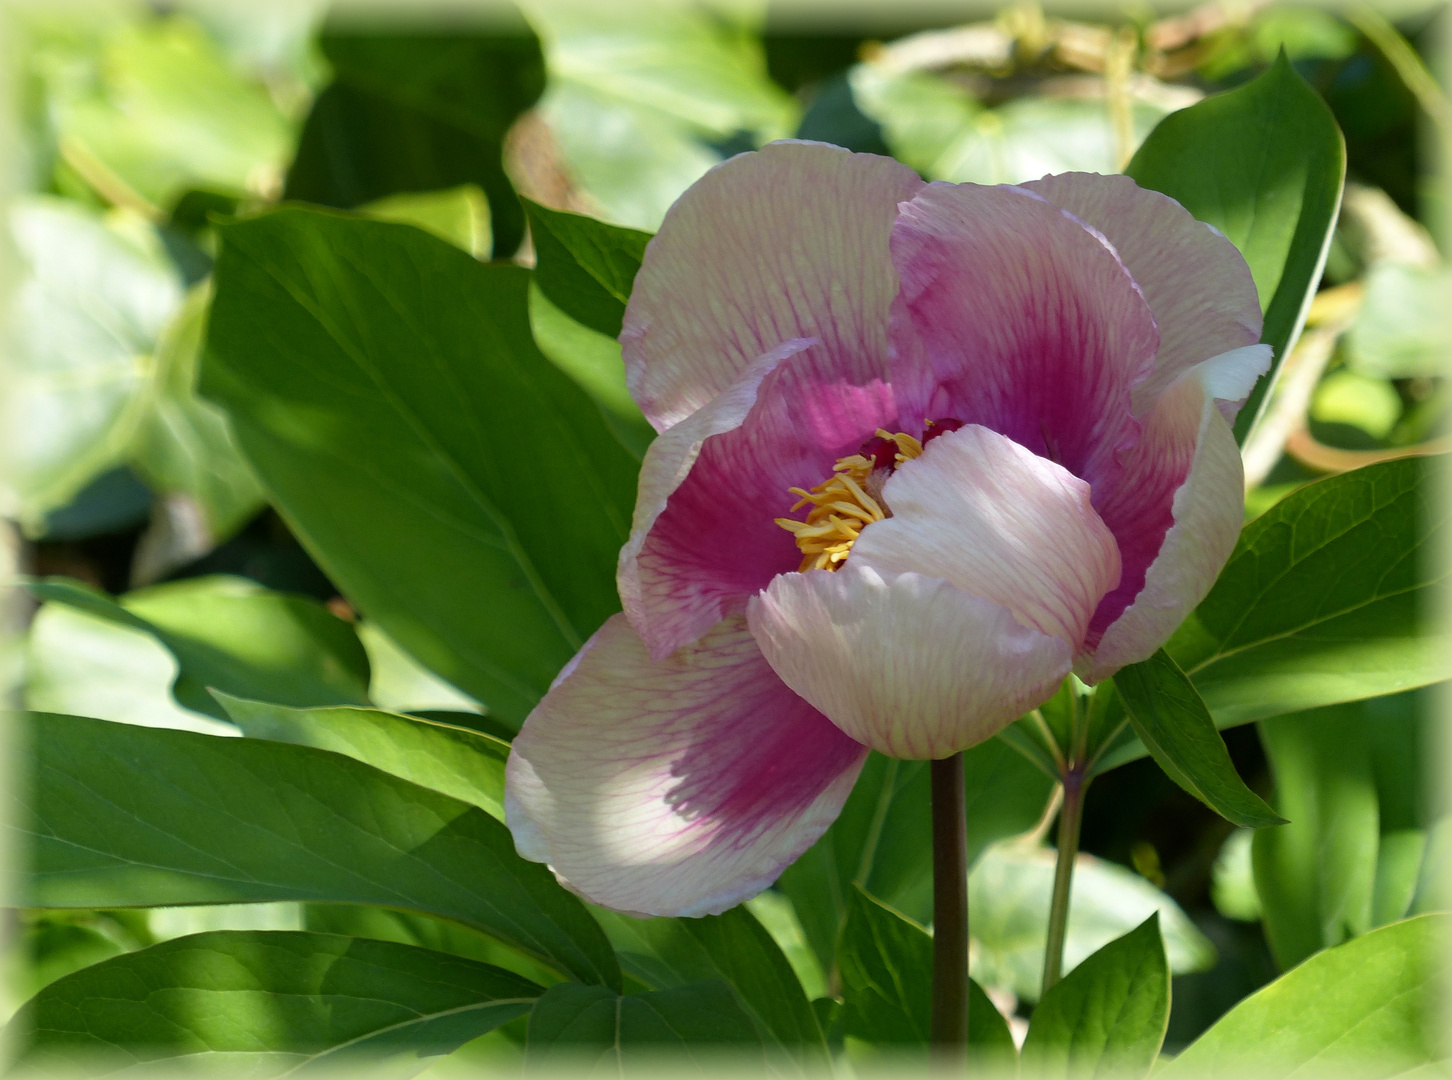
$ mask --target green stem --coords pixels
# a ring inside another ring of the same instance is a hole
[[[1079,843],[1084,794],[1090,781],[1078,767],[1073,767],[1063,776],[1063,802],[1059,819],[1058,851],[1049,919],[1041,997],[1060,979],[1069,910],[1073,869]]]
[[[930,763],[934,889],[933,991],[930,1033],[934,1062],[941,1068],[962,1076],[967,1062],[969,984],[966,810],[962,753]]]

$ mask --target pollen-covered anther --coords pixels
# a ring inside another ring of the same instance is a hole
[[[855,454],[840,459],[834,464],[832,476],[811,489],[793,488],[789,492],[799,497],[791,512],[810,506],[806,519],[776,518],[776,524],[793,533],[803,558],[799,567],[800,572],[818,569],[836,570],[844,563],[863,527],[891,515],[879,497],[882,481],[887,473],[922,453],[922,442],[913,436],[879,429]]]

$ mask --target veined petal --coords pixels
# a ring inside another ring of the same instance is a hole
[[[1242,401],[1268,364],[1270,349],[1253,345],[1207,360],[1185,372],[1160,395],[1145,422],[1142,439],[1126,459],[1125,468],[1098,508],[1118,541],[1126,569],[1120,587],[1104,598],[1090,625],[1092,655],[1079,664],[1084,680],[1095,684],[1125,665],[1146,659],[1158,649],[1209,591],[1237,542],[1244,516],[1244,481],[1240,452],[1221,404]]]
[[[892,233],[891,251],[902,282],[892,313],[893,382],[903,406],[903,424],[944,416],[988,427],[1050,458],[1097,487],[1116,467],[1116,455],[1137,439],[1137,424],[1131,412],[1131,389],[1151,374],[1160,339],[1148,303],[1105,239],[1069,213],[1021,187],[931,184],[904,206]]]
[[[527,719],[511,750],[506,773],[505,814],[521,856],[548,864],[570,888],[592,901],[620,911],[649,915],[694,916],[718,913],[763,890],[825,831],[839,813],[865,758],[866,748],[847,737],[773,675],[740,617],[725,621],[694,646],[654,662],[622,615],[608,619]]]
[[[1021,185],[1077,216],[1106,237],[1146,298],[1159,329],[1160,343],[1154,373],[1131,392],[1136,416],[1145,416],[1160,393],[1192,366],[1221,353],[1258,343],[1262,330],[1262,315],[1255,284],[1247,264],[1233,244],[1217,231],[1195,219],[1182,205],[1160,193],[1142,188],[1127,176],[1068,172]]]
[[[852,556],[841,570],[785,574],[775,579],[748,607],[749,625],[771,666],[787,685],[826,714],[848,736],[895,758],[941,758],[983,741],[1052,694],[1073,663],[1068,643],[1021,624],[1004,606],[968,594],[940,578],[911,573],[886,576]]]
[[[1090,486],[1052,461],[1036,455],[1005,436],[980,426],[970,425],[930,441],[922,456],[899,467],[884,486],[883,497],[893,516],[865,527],[847,561],[868,564],[886,576],[910,571],[944,579],[967,594],[995,602],[1024,625],[1060,639],[1078,653],[1097,605],[1120,578],[1120,556],[1113,537],[1090,504]]]
[[[632,535],[620,554],[618,584],[626,614],[657,661],[698,638],[727,615],[743,611],[746,601],[778,574],[797,568],[802,557],[791,534],[774,523],[794,505],[791,487],[809,488],[828,476],[836,459],[855,451],[866,437],[897,414],[891,387],[878,380],[864,386],[822,381],[817,358],[821,345],[797,339],[762,357],[731,387],[653,442],[644,461]]]
[[[816,143],[781,142],[733,158],[712,169],[679,198],[648,247],[627,308],[621,340],[630,390],[649,420],[662,432],[729,388],[758,357],[792,338],[814,338],[822,343],[813,360],[825,374],[859,383],[887,377],[887,312],[898,283],[888,252],[888,238],[899,205],[923,186],[912,170],[890,159]]]

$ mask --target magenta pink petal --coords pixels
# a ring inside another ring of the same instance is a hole
[[[822,346],[812,359],[823,375],[861,383],[885,377],[887,366],[887,312],[898,281],[886,251],[898,204],[923,186],[915,172],[888,158],[850,152],[826,144],[786,142],[736,156],[711,170],[677,201],[649,245],[628,305],[621,339],[630,390],[657,431],[667,429],[727,390],[759,357],[792,338],[816,338]]]
[[[721,912],[765,888],[824,832],[840,811],[868,752],[782,684],[768,666],[740,617],[725,621],[695,645],[659,662],[652,660],[626,620],[617,614],[605,623],[530,716],[514,742],[507,769],[506,816],[522,856],[546,863],[582,897],[617,910],[650,915],[695,916]]]
[[[904,205],[893,233],[890,249],[902,283],[892,314],[893,381],[903,408],[903,424],[945,416],[994,429],[1097,486],[1115,469],[1117,453],[1135,442],[1138,427],[1131,413],[1131,390],[1151,374],[1159,339],[1149,305],[1106,241],[1070,214],[1022,188],[933,183]]]
[[[1139,187],[1129,176],[1071,173],[1047,177],[1022,185],[1078,217],[1105,236],[1143,292],[1159,328],[1160,343],[1154,374],[1132,391],[1136,416],[1145,416],[1158,395],[1186,370],[1205,359],[1259,342],[1263,319],[1255,284],[1248,266],[1235,246],[1221,234],[1195,219],[1185,208],[1165,195]]]
[[[877,381],[861,386],[822,381],[816,355],[823,346],[790,343],[754,365],[736,385],[656,440],[646,457],[632,538],[622,551],[618,578],[624,609],[654,657],[660,659],[695,639],[727,615],[743,611],[747,600],[780,573],[796,569],[802,559],[792,535],[775,524],[775,518],[792,515],[792,487],[810,488],[829,476],[836,459],[854,452],[881,425],[891,422],[897,411],[890,385]]]
[[[1244,514],[1243,472],[1239,450],[1220,403],[1242,401],[1269,363],[1270,347],[1258,345],[1237,349],[1194,366],[1162,392],[1144,423],[1142,440],[1126,457],[1124,469],[1095,505],[1117,538],[1124,568],[1120,586],[1104,597],[1090,624],[1088,642],[1094,658],[1079,665],[1085,681],[1098,682],[1122,666],[1149,658],[1209,591],[1238,539]]]

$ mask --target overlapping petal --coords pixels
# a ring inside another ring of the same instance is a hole
[[[853,548],[848,562],[867,563],[885,575],[916,572],[944,579],[970,595],[990,600],[1010,611],[1019,622],[1061,639],[1077,652],[1100,599],[1119,582],[1121,558],[1113,537],[1091,505],[1089,485],[1057,464],[982,426],[970,425],[932,440],[921,458],[904,463],[887,481],[882,493],[893,517],[867,526]]]
[[[741,616],[724,622],[699,642],[661,662],[652,661],[627,621],[619,614],[606,622],[532,713],[513,743],[507,771],[506,815],[521,855],[547,864],[585,898],[618,910],[655,915],[702,915],[721,912],[764,888],[821,835],[839,813],[867,753],[783,684],[764,661]]]
[[[1118,553],[1111,535],[1090,506],[1089,486],[1061,467],[982,427],[971,426],[933,440],[920,458],[904,463],[882,489],[893,517],[866,526],[841,571],[782,575],[748,609],[749,624],[769,662],[782,679],[854,738],[896,757],[942,757],[981,741],[1049,695],[1068,671],[1098,601],[1119,579]]]
[[[1126,568],[1120,588],[1106,596],[1090,625],[1091,658],[1080,662],[1081,676],[1091,684],[1108,677],[1121,667],[1150,657],[1207,594],[1234,547],[1244,519],[1244,480],[1240,452],[1221,404],[1242,401],[1269,363],[1270,349],[1251,345],[1205,361],[1186,371],[1160,395],[1145,423],[1142,439],[1126,459],[1125,470],[1097,509],[1115,532]]]
[[[877,379],[863,386],[821,379],[818,343],[797,340],[760,359],[735,385],[654,441],[645,459],[632,537],[621,553],[618,581],[625,611],[656,659],[698,638],[728,614],[742,612],[748,599],[780,573],[795,569],[802,559],[791,535],[774,523],[793,506],[792,486],[807,488],[823,480],[839,457],[856,451],[863,439],[896,414],[891,386]]]
[[[777,578],[747,609],[751,629],[774,670],[794,690],[823,711],[846,734],[890,756],[910,759],[941,758],[984,740],[1048,696],[1072,667],[1072,650],[1065,641],[1023,625],[1003,606],[968,594],[944,580],[910,572],[885,577],[869,565],[849,558],[842,570],[787,574]]]
[[[890,242],[902,283],[892,310],[893,379],[906,424],[946,416],[992,428],[1098,486],[1115,469],[1117,453],[1134,444],[1138,427],[1131,413],[1131,389],[1151,374],[1160,339],[1148,303],[1107,242],[1072,215],[1023,188],[933,183],[904,205]]]
[[[1078,217],[1106,237],[1144,294],[1159,328],[1160,344],[1153,374],[1131,392],[1136,416],[1145,416],[1160,393],[1191,367],[1218,354],[1258,343],[1262,327],[1262,315],[1255,284],[1245,259],[1226,237],[1195,219],[1182,205],[1160,193],[1142,188],[1127,176],[1066,172],[1021,185]]]
[[[885,377],[887,369],[887,314],[898,280],[887,253],[889,235],[899,204],[923,186],[915,172],[890,159],[815,143],[783,142],[732,158],[711,170],[676,202],[648,247],[627,308],[621,340],[631,392],[657,430],[666,430],[725,391],[760,357],[792,338],[816,338],[822,345],[812,358],[824,373],[861,383]]]

